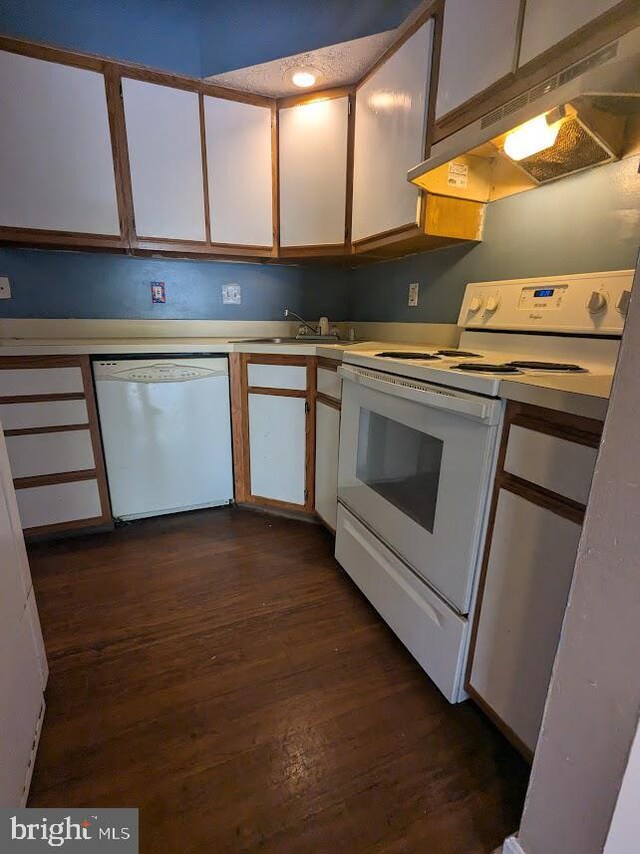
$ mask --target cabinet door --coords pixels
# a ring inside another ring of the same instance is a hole
[[[436,119],[447,114],[513,71],[515,56],[520,0],[485,0],[481,3],[471,3],[467,0],[446,0],[436,107]]]
[[[415,33],[381,66],[373,73],[357,91],[356,100],[352,239],[356,241],[418,222],[418,189],[407,182],[407,170],[424,159],[427,105],[430,76],[433,30],[433,21],[429,20]]]
[[[470,679],[470,686],[531,752],[535,749],[574,568],[581,529],[580,525],[503,488],[499,495],[484,589],[481,602]]]
[[[146,82],[122,78],[128,149],[131,173],[136,232],[141,237],[198,241],[206,240],[200,116],[198,94]]]
[[[619,0],[571,0],[571,2],[560,3],[555,0],[526,0],[519,64],[521,67],[579,29],[618,4]]]
[[[61,231],[90,234],[119,236],[120,232],[112,152],[104,77],[99,73],[0,51],[0,226]]]
[[[280,225],[280,242],[282,246],[301,246],[343,244],[345,239],[348,97],[316,101],[279,110]]]
[[[340,420],[340,410],[317,400],[316,409],[316,448],[315,509],[318,514],[329,527],[335,531],[337,514],[337,487]]]
[[[206,96],[204,102],[208,183],[211,231],[211,238],[214,243],[267,247],[273,245],[272,198],[272,153],[271,108]]]
[[[306,477],[306,398],[276,395],[249,393],[248,398],[250,484],[251,496],[270,499],[303,507],[305,503]]]

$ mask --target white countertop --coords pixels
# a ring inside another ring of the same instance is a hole
[[[319,356],[341,361],[345,351],[372,351],[376,349],[409,349],[407,342],[372,342],[351,343],[346,341],[335,344],[297,342],[284,344],[246,342],[240,343],[228,338],[172,338],[168,338],[4,339],[0,342],[0,356],[32,356],[65,355],[176,354],[229,353],[233,352]],[[500,396],[506,399],[557,410],[581,416],[603,420],[606,414],[612,381],[612,377],[592,374],[568,374],[564,375],[533,376],[510,379],[502,378],[500,385]]]

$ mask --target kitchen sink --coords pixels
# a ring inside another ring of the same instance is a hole
[[[344,343],[334,336],[319,336],[310,335],[301,337],[272,337],[258,338],[234,339],[229,343],[250,344],[285,344],[328,343],[333,344]]]

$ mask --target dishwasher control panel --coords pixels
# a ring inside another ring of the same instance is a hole
[[[228,374],[228,363],[225,357],[199,359],[117,360],[102,360],[94,362],[94,376],[96,381],[108,381],[138,383],[152,383],[185,382]]]

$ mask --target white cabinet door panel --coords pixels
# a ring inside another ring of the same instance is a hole
[[[88,423],[88,414],[86,402],[82,400],[54,400],[45,402],[0,404],[0,422],[5,430],[33,428],[55,426],[83,424]]]
[[[356,97],[356,120],[354,166],[354,185],[352,237],[355,241],[416,222],[417,217],[418,189],[407,182],[406,172],[424,158],[427,98],[429,87],[433,32],[433,23],[430,19],[358,89]]]
[[[341,399],[342,391],[342,380],[338,375],[337,371],[318,367],[317,374],[317,391],[339,400]]]
[[[249,434],[251,495],[274,499],[304,506],[305,500],[306,415],[304,398],[257,394],[249,394]]]
[[[137,236],[198,241],[205,241],[205,224],[200,117],[198,94],[147,82],[123,78],[122,82]]]
[[[271,110],[267,107],[210,97],[204,98],[208,182],[212,241],[218,243],[270,247],[273,242],[272,201],[272,155]]]
[[[279,111],[280,226],[280,241],[282,246],[293,246],[343,244],[345,237],[346,182],[348,110],[348,97],[343,97],[284,108]]]
[[[340,411],[319,401],[316,407],[316,468],[315,491],[315,509],[319,516],[335,531],[337,514],[337,494]]]
[[[250,364],[248,366],[248,384],[253,387],[276,388],[299,390],[307,389],[307,370],[306,366],[267,364]]]
[[[7,437],[6,441],[13,477],[20,478],[74,471],[82,471],[95,468],[95,463],[90,430],[30,434]]]
[[[519,65],[522,66],[550,48],[617,4],[620,0],[571,0],[571,2],[557,2],[557,0],[526,0]]]
[[[0,51],[0,226],[54,230],[118,236],[120,232],[110,132],[104,78],[100,73]]]
[[[589,493],[597,456],[597,449],[548,434],[527,429],[513,424],[510,429],[504,466],[505,471],[579,503],[586,505]]]
[[[514,64],[520,0],[485,0],[473,4],[466,0],[446,0],[436,107],[436,119],[440,118],[461,105],[511,72]]]
[[[490,548],[490,555],[478,624],[470,684],[479,695],[531,750],[535,749],[573,572],[581,530],[579,525],[506,490],[500,492]]]
[[[84,393],[84,385],[81,367],[66,367],[62,368],[0,369],[0,396],[23,396],[53,394]]]
[[[18,489],[16,494],[22,527],[26,529],[80,520],[98,518],[102,516],[102,509],[97,480],[85,480]]]

